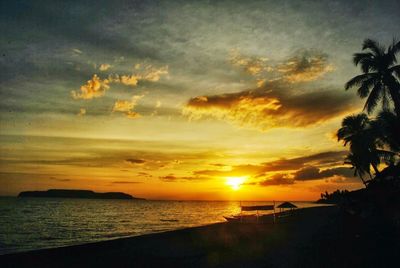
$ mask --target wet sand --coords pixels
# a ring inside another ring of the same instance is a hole
[[[258,224],[222,223],[161,233],[75,246],[34,251],[0,256],[0,267],[6,267],[392,267],[397,261],[399,245],[398,238],[388,233],[377,231],[373,228],[360,227],[360,223],[343,217],[339,209],[333,207],[317,207],[298,210],[296,214],[277,224]]]

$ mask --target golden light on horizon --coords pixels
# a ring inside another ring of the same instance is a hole
[[[240,189],[241,186],[247,178],[247,176],[243,176],[245,177],[227,177],[226,180],[226,185],[230,186],[232,189],[232,190],[236,191]]]

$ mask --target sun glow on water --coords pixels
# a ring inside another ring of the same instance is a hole
[[[240,189],[241,186],[247,178],[248,177],[227,177],[226,180],[226,185],[230,186],[232,189],[232,190],[236,191]]]

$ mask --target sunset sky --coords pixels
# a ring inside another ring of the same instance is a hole
[[[359,72],[352,62],[352,54],[361,50],[362,40],[372,37],[387,45],[400,33],[400,1],[384,1],[81,1],[77,3],[50,1],[2,1],[0,11],[1,42],[0,79],[0,195],[15,195],[24,190],[44,190],[52,188],[87,189],[98,191],[121,191],[140,197],[151,199],[262,200],[314,200],[325,190],[362,188],[359,178],[353,177],[353,171],[343,165],[346,149],[336,141],[335,134],[344,115],[361,112],[363,103],[352,90],[345,92],[343,84]]]

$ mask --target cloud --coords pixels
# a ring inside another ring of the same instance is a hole
[[[120,75],[116,74],[111,77],[110,79],[115,83],[120,83],[129,86],[135,86],[137,85],[139,81],[146,81],[157,82],[162,77],[160,76],[167,75],[168,73],[168,66],[166,66],[159,68],[154,67],[151,65],[136,64],[133,73],[129,75]]]
[[[199,170],[192,172],[196,176],[200,176],[209,178],[218,177],[241,176],[249,176],[252,180],[246,184],[266,186],[279,185],[287,185],[295,183],[295,181],[314,180],[335,177],[333,176],[352,177],[352,169],[345,167],[338,167],[338,165],[342,164],[347,151],[328,151],[321,153],[305,156],[287,159],[280,159],[253,165],[241,165],[231,166],[230,170],[222,169],[214,169]]]
[[[80,108],[80,110],[78,114],[78,116],[84,116],[86,113],[86,109],[84,108]]]
[[[337,165],[338,162],[342,163],[347,152],[345,151],[329,151],[311,155],[288,159],[281,159],[264,163],[263,162],[264,172],[272,171],[295,170],[303,168],[307,165],[323,166],[326,165]]]
[[[133,111],[138,101],[142,98],[143,98],[143,95],[136,95],[132,97],[130,101],[126,100],[118,100],[114,103],[113,112],[121,112],[125,114],[128,118],[132,118],[132,119],[140,117],[140,114],[137,113]]]
[[[103,79],[99,78],[95,73],[92,78],[90,80],[89,79],[85,85],[81,86],[79,91],[72,91],[71,93],[73,98],[76,99],[91,99],[100,97],[104,96],[105,92],[110,88],[109,83],[110,85],[110,80],[108,79]]]
[[[354,177],[354,173],[350,168],[346,167],[341,167],[329,168],[324,170],[320,170],[320,169],[314,166],[308,166],[306,167],[301,169],[294,173],[294,179],[297,180],[311,180],[322,179],[331,177],[335,176],[346,177]]]
[[[159,178],[164,181],[174,181],[178,179],[178,177],[174,176],[176,175],[170,174],[165,176],[160,176]]]
[[[71,179],[63,178],[50,177],[51,180],[54,180],[62,182],[67,182],[71,181]]]
[[[316,50],[298,50],[294,56],[273,65],[269,63],[268,59],[260,57],[245,57],[236,50],[232,50],[230,56],[231,65],[242,67],[247,73],[256,78],[257,88],[245,90],[240,92],[215,95],[202,95],[190,99],[183,110],[183,114],[194,120],[208,117],[226,121],[242,127],[248,127],[263,130],[279,127],[304,127],[317,124],[347,113],[352,107],[352,99],[335,89],[327,88],[311,89],[309,85],[299,84],[301,82],[308,82],[316,80],[334,69],[328,61],[328,56]]]
[[[266,130],[279,127],[289,127],[296,128],[309,126],[324,122],[347,113],[353,106],[352,98],[338,92],[338,90],[326,89],[321,89],[317,91],[304,90],[299,88],[294,89],[281,81],[277,81],[266,84],[261,88],[234,93],[206,96],[199,96],[189,100],[183,110],[183,114],[193,120],[198,120],[202,118],[213,118],[226,121],[242,127],[247,127],[262,130]]]
[[[131,181],[114,181],[111,183],[116,184],[138,184],[143,182]]]
[[[146,160],[140,159],[128,158],[130,159],[126,159],[125,161],[131,164],[143,164],[147,161]]]
[[[141,80],[156,82],[157,80],[158,82],[161,77],[161,76],[166,75],[169,73],[168,70],[168,66],[166,66],[159,68],[154,68],[153,66],[149,65],[148,65],[144,67],[143,70],[140,75],[141,79],[140,77]]]
[[[134,119],[139,118],[141,115],[139,113],[131,111],[127,111],[125,114],[127,118]]]
[[[257,83],[259,87],[266,81],[282,80],[291,83],[308,82],[313,81],[334,70],[333,65],[328,60],[328,55],[317,50],[313,49],[302,49],[295,52],[294,55],[282,61],[273,63],[264,57],[257,57],[253,56],[249,57],[243,55],[236,49],[231,50],[229,59],[231,64],[234,66],[241,67],[247,73],[257,78]]]
[[[277,66],[276,70],[283,75],[283,79],[291,83],[314,81],[325,74],[334,70],[333,65],[328,63],[328,57],[326,54],[319,52],[315,50],[301,50],[296,53],[296,55],[290,58],[285,62]]]
[[[267,186],[284,185],[289,185],[294,184],[295,180],[291,178],[290,178],[285,174],[275,174],[275,175],[268,179],[263,180],[258,183],[258,185],[263,186]]]
[[[233,166],[228,170],[224,169],[214,170],[202,170],[194,171],[193,173],[194,175],[213,176],[223,177],[232,176],[240,176],[255,175],[261,172],[263,172],[265,166],[261,165],[252,165],[248,164],[250,165],[241,165]]]
[[[150,174],[145,172],[138,172],[137,175],[145,177],[152,177],[154,176]]]
[[[120,83],[125,85],[128,86],[133,86],[133,87],[137,85],[140,79],[140,76],[134,74],[130,75],[119,75],[117,74],[113,76],[112,81],[116,83]]]
[[[101,71],[105,71],[111,68],[112,66],[110,64],[104,63],[105,64],[101,64],[99,67],[100,72]]]
[[[273,71],[273,67],[272,67],[267,64],[268,60],[267,58],[263,57],[246,57],[240,54],[240,52],[236,49],[232,49],[230,52],[229,59],[231,64],[235,66],[241,67],[245,70],[244,71],[254,76],[260,75],[266,72],[269,72]]]
[[[173,174],[171,174],[164,176],[160,176],[159,179],[160,179],[167,182],[180,181],[191,181],[202,180],[206,180],[210,179],[209,177],[199,176],[177,176]]]
[[[81,54],[84,53],[80,50],[76,48],[73,48],[72,51],[77,54]]]
[[[135,68],[134,73],[130,74],[122,74],[124,75],[116,74],[108,75],[108,77],[103,79],[96,74],[84,85],[80,86],[80,90],[74,90],[71,92],[73,99],[84,99],[86,100],[101,97],[105,95],[106,90],[110,89],[110,83],[119,83],[124,85],[136,87],[139,81],[148,81],[155,82],[159,80],[163,75],[168,75],[168,66],[157,68],[150,65],[143,65],[143,67]],[[100,65],[100,70],[104,71],[111,67],[111,65],[107,64]]]

